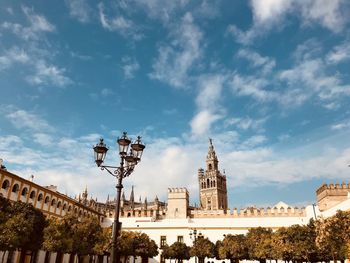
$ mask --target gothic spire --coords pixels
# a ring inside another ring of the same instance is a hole
[[[210,139],[209,137],[209,147],[208,151],[207,160],[217,160],[217,158],[214,147],[212,141],[211,137]]]
[[[130,202],[133,203],[134,203],[134,186],[132,186],[132,188],[130,196]]]

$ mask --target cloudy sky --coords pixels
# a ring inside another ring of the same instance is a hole
[[[52,1],[18,1],[2,0],[0,6],[0,156],[9,170],[25,178],[34,175],[34,181],[43,185],[55,184],[62,193],[75,196],[87,186],[90,195],[103,201],[115,195],[114,178],[94,166],[92,146],[103,136],[110,148],[106,161],[111,165],[119,163],[115,140],[124,129],[133,138],[140,134],[147,146],[142,161],[131,176],[123,181],[127,198],[134,184],[136,198],[152,200],[156,196],[165,201],[168,187],[188,187],[192,204],[198,202],[197,168],[204,167],[209,137],[213,139],[220,167],[228,175],[229,207],[240,207],[248,205],[267,206],[282,200],[290,204],[303,205],[315,202],[315,190],[323,183],[349,181],[350,145],[350,3],[345,0],[267,0],[263,1],[153,0],[86,1],[82,0]]]

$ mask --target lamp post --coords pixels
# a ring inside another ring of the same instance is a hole
[[[189,233],[191,241],[193,238],[194,242],[193,240],[194,244],[197,239],[198,238],[196,237],[201,238],[204,236],[200,233],[202,232],[198,232],[198,235],[197,233],[197,229],[194,229]],[[195,255],[195,263],[197,263],[197,258]]]
[[[127,138],[127,133],[123,131],[123,135],[117,139],[117,143],[119,147],[120,164],[119,167],[115,166],[111,166],[103,165],[104,160],[106,156],[108,149],[102,138],[101,137],[100,142],[93,147],[94,151],[96,165],[102,169],[100,170],[106,170],[110,174],[116,178],[117,182],[116,186],[117,190],[117,198],[115,206],[115,210],[113,227],[112,232],[112,240],[111,263],[119,263],[120,256],[117,250],[118,238],[120,234],[121,227],[121,223],[119,221],[120,201],[121,197],[121,191],[123,187],[122,182],[123,178],[127,177],[133,172],[135,167],[141,160],[142,155],[145,145],[142,144],[140,135],[132,144],[131,139]],[[130,152],[128,154],[129,146],[131,144]]]

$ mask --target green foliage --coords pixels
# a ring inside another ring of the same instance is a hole
[[[0,247],[9,250],[21,249],[34,251],[39,249],[43,241],[43,230],[45,226],[45,219],[44,215],[30,204],[26,204],[21,202],[17,202],[10,204],[1,197],[0,204],[1,208],[0,223]]]
[[[208,238],[204,238],[200,237],[202,238],[198,238],[194,241],[193,245],[190,250],[190,254],[191,256],[195,256],[199,258],[199,263],[204,262],[204,260],[206,257],[210,258],[214,257],[215,253],[214,254],[215,246]]]
[[[350,212],[337,211],[336,215],[325,219],[321,221],[316,224],[316,230],[317,234],[316,243],[317,247],[321,250],[323,254],[334,260],[345,260],[349,252],[348,249],[347,244],[350,240]]]
[[[118,249],[120,254],[125,257],[132,256],[134,257],[139,256],[144,259],[153,257],[158,255],[158,247],[155,242],[155,241],[150,239],[147,234],[138,232],[122,231],[121,235],[118,240],[118,245],[117,249]]]
[[[182,260],[186,260],[190,259],[190,252],[189,254],[190,248],[184,243],[180,242],[176,242],[169,246],[165,246],[163,249],[163,254],[162,254],[165,259],[174,259],[178,261]]]
[[[272,244],[271,245],[272,239],[272,230],[273,229],[269,228],[257,227],[259,228],[255,228],[249,229],[249,230],[246,237],[247,237],[247,245],[248,249],[249,259],[258,260],[261,262],[265,262],[267,258],[268,259],[271,258]]]
[[[239,260],[247,259],[248,257],[248,249],[246,243],[246,237],[243,235],[234,235],[228,234],[230,235],[226,235],[219,248],[218,254],[220,259],[228,259],[232,262],[236,262]]]

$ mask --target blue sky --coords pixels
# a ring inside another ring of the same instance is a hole
[[[90,194],[102,201],[115,194],[113,178],[94,167],[92,147],[102,135],[110,147],[107,164],[118,163],[115,139],[126,129],[132,138],[140,134],[147,145],[143,159],[133,174],[124,181],[126,196],[130,193],[131,185],[135,185],[135,196],[151,200],[157,195],[165,201],[168,187],[188,187],[193,205],[198,202],[197,169],[204,166],[209,137],[213,139],[221,167],[228,177],[229,207],[273,205],[281,200],[291,204],[305,205],[315,202],[315,190],[323,183],[348,181],[350,157],[350,44],[350,5],[348,1],[335,0],[201,1],[177,0],[85,1],[81,0],[61,1],[4,1],[0,5],[0,156],[9,170],[27,178],[33,173],[35,182],[45,185],[56,184],[61,192],[74,197],[87,186]]]

